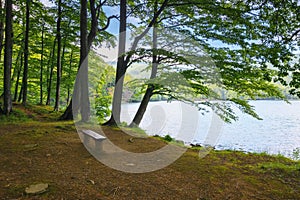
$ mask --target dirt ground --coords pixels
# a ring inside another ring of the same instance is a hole
[[[193,199],[197,200],[224,199],[259,199],[263,200],[272,199],[300,199],[300,164],[279,156],[273,157],[267,155],[249,154],[231,151],[211,151],[205,158],[199,158],[197,149],[190,149],[176,161],[167,167],[157,171],[138,174],[126,173],[109,168],[98,161],[85,149],[78,136],[73,122],[65,122],[55,121],[54,118],[48,117],[48,111],[40,107],[21,110],[31,119],[28,121],[0,122],[0,199],[109,199]],[[132,136],[125,134],[117,128],[103,127],[108,138],[123,149],[134,152],[149,152],[167,144],[163,141],[152,138],[131,140]],[[26,187],[37,183],[49,183],[49,188],[45,193],[37,195],[28,195],[24,192]]]

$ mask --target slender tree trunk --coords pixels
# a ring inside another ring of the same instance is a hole
[[[22,52],[21,49],[18,53],[14,66],[15,66],[13,73],[11,77],[11,83],[13,83],[15,78],[16,77],[19,70],[19,66],[18,68],[19,65],[20,57],[22,57]]]
[[[64,38],[62,51],[61,62],[61,73],[62,75],[64,65],[65,63],[65,53],[67,44],[67,40],[69,35],[68,32],[66,35],[62,36]],[[68,27],[70,27],[72,19],[71,21],[71,19],[70,17],[68,24],[67,28]]]
[[[15,83],[15,88],[13,102],[16,102],[17,101],[18,93],[19,84],[21,71],[19,70],[18,69],[16,84]]]
[[[72,48],[70,57],[69,68],[68,76],[70,79],[71,75],[72,66],[73,54],[73,50]],[[67,84],[67,106],[69,104],[70,98],[70,84]]]
[[[18,99],[18,102],[21,102],[23,94],[23,84],[21,82],[21,87]]]
[[[122,96],[123,89],[124,77],[126,71],[125,60],[124,62],[125,56],[124,56],[126,44],[126,20],[127,18],[126,13],[126,9],[127,1],[125,0],[121,0],[120,3],[120,17],[119,38],[119,45],[118,54],[117,69],[115,82],[115,86],[113,98],[112,110],[112,114],[109,120],[105,123],[102,125],[107,125],[112,126],[120,123],[121,106]]]
[[[0,22],[0,63],[2,60],[2,52],[3,46],[4,30],[4,19],[5,18],[1,17]],[[0,0],[0,16],[4,16],[4,7],[2,1],[3,0]]]
[[[139,126],[140,123],[146,111],[147,107],[152,95],[153,95],[154,86],[152,85],[148,85],[145,93],[139,107],[137,112],[134,117],[133,121],[131,122],[130,127]],[[153,48],[152,65],[152,69],[150,79],[154,79],[156,77],[157,73],[157,69],[158,65],[157,60],[157,52],[156,54],[157,46],[157,19],[154,24],[153,33],[153,41],[152,39],[153,44]],[[154,9],[154,13],[158,12],[157,11],[157,0],[155,3]]]
[[[29,52],[28,48],[29,36],[29,27],[30,21],[29,23],[30,17],[30,0],[26,0],[26,23],[25,38],[24,59],[24,63],[23,80],[22,86],[23,88],[23,95],[22,102],[24,106],[26,105],[27,101],[28,82],[28,56]]]
[[[23,53],[21,52],[21,59],[19,65],[17,74],[17,78],[15,86],[14,98],[13,101],[15,102],[17,101],[18,93],[19,84],[21,71],[22,71],[23,59],[23,55],[22,55]],[[20,100],[21,102],[21,99]]]
[[[47,96],[46,105],[50,105],[51,96],[52,80],[53,74],[54,62],[55,54],[56,42],[56,38],[55,38],[52,51],[50,59],[48,64],[50,64],[51,61],[50,69],[50,73],[48,68],[48,72],[49,76],[47,82],[48,83],[47,88]]]
[[[59,110],[60,93],[60,89],[61,73],[61,0],[59,0],[58,3],[58,12],[57,29],[57,47],[58,45],[57,52],[57,73],[56,90],[56,94],[54,110],[57,111]]]
[[[43,21],[42,28],[42,36],[41,41],[42,39],[41,44],[42,42],[41,46],[42,44],[40,63],[40,102],[39,102],[41,106],[43,103],[43,64],[44,48],[44,30],[45,24]]]
[[[13,32],[12,11],[12,0],[6,0],[6,12],[5,25],[6,23],[5,30],[5,44],[4,65],[4,109],[3,107],[4,114],[9,115],[12,110],[11,88],[11,78],[12,58],[12,48],[13,44],[12,37]]]

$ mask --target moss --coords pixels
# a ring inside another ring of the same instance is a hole
[[[200,199],[226,199],[230,193],[232,199],[253,199],[255,194],[260,199],[296,199],[300,196],[296,194],[299,190],[300,163],[280,156],[271,156],[264,153],[260,154],[246,153],[231,150],[219,151],[212,148],[196,147],[189,149],[177,160],[169,166],[157,171],[138,175],[119,172],[103,165],[95,159],[85,150],[78,137],[74,135],[75,128],[73,122],[47,121],[29,121],[25,123],[11,124],[0,124],[1,132],[0,137],[0,165],[1,171],[0,184],[5,186],[0,188],[0,194],[9,199],[32,198],[23,194],[25,188],[36,181],[49,183],[49,192],[36,196],[36,198],[47,199],[74,199],[78,197],[85,199],[107,198],[125,199],[133,198],[131,194],[145,195],[140,199]],[[137,135],[146,134],[143,130],[134,128],[130,129],[123,127],[102,127],[102,129],[115,144],[131,152],[151,152],[162,147],[167,143],[163,137],[145,138],[128,142],[129,136],[123,133],[124,128],[128,131]],[[32,116],[38,118],[47,116],[47,114],[35,114],[49,111],[42,106],[34,107],[35,111]],[[199,157],[199,150],[210,150],[205,157]],[[180,145],[184,143],[172,139],[171,143],[176,142]],[[95,185],[87,181],[88,180],[95,180]],[[29,107],[25,112],[31,112]],[[39,108],[44,110],[39,112]],[[11,186],[6,187],[7,183]]]
[[[276,171],[280,171],[289,173],[297,171],[299,172],[300,170],[300,163],[298,162],[293,163],[295,164],[285,164],[281,162],[270,162],[266,163],[263,163],[258,165],[258,169],[259,168],[264,171],[269,171],[267,170]]]

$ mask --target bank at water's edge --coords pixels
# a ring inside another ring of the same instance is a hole
[[[300,199],[300,163],[281,156],[271,156],[264,154],[243,153],[236,151],[218,151],[212,150],[206,157],[199,158],[199,148],[188,149],[180,158],[167,167],[153,172],[138,174],[132,174],[114,170],[102,164],[89,154],[82,144],[78,136],[73,122],[62,122],[56,121],[52,118],[44,118],[49,111],[41,107],[35,109],[27,108],[23,117],[31,118],[17,123],[15,118],[13,122],[0,123],[0,199],[203,199]],[[121,129],[106,127],[102,127],[106,135],[112,142],[125,150],[138,153],[154,151],[166,145],[166,141],[155,138],[139,138],[123,133]],[[32,196],[24,193],[26,187],[38,183],[48,183],[49,187],[45,193]],[[25,111],[21,108],[20,112]]]

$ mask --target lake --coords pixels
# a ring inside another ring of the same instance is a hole
[[[264,120],[258,120],[248,115],[242,113],[236,110],[239,120],[228,124],[221,121],[216,115],[211,112],[205,113],[201,113],[195,108],[180,102],[175,101],[170,103],[164,102],[151,102],[141,123],[140,127],[145,130],[150,135],[158,135],[162,136],[169,135],[188,144],[210,145],[220,150],[227,149],[249,152],[266,152],[270,154],[280,154],[291,157],[293,150],[300,147],[300,101],[291,101],[289,104],[283,101],[251,101],[250,104],[254,106],[257,113]],[[121,117],[122,121],[129,123],[138,108],[139,103],[131,103],[129,104],[123,104]]]

